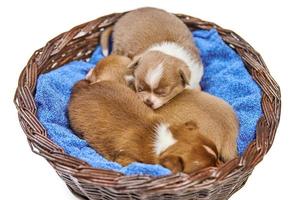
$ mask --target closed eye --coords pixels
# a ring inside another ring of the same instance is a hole
[[[139,65],[139,60],[137,60],[133,65],[134,69],[135,68]]]

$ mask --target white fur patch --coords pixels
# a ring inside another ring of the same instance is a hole
[[[203,146],[208,153],[212,155],[216,158],[217,158],[217,156],[215,152],[215,151],[212,150],[209,146],[205,145],[203,145]]]
[[[85,78],[86,80],[90,80],[91,76],[93,72],[94,68],[90,69]]]
[[[154,149],[154,153],[155,151],[156,155],[159,155],[164,151],[170,146],[176,143],[177,141],[178,140],[174,139],[172,132],[168,129],[169,125],[164,123],[161,123],[157,125],[155,129],[155,134]]]
[[[154,68],[150,68],[147,72],[145,79],[145,81],[149,86],[149,87],[153,89],[157,87],[161,78],[163,74],[163,65],[161,62],[159,65]]]
[[[174,42],[163,42],[154,45],[147,50],[150,51],[159,51],[166,54],[177,58],[181,60],[186,63],[189,68],[191,72],[191,78],[189,83],[190,85],[193,89],[199,87],[199,83],[202,78],[203,74],[203,65],[196,61],[188,50],[178,44]]]

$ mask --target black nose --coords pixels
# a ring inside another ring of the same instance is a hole
[[[154,106],[153,105],[153,102],[151,100],[147,99],[145,102],[146,105],[150,107]]]

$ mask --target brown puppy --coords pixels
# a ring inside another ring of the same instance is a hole
[[[203,67],[198,50],[194,44],[191,32],[183,22],[174,15],[162,10],[154,8],[142,8],[132,11],[121,17],[116,23],[113,28],[109,28],[104,31],[101,38],[101,44],[103,48],[103,52],[107,55],[108,51],[109,32],[113,31],[113,45],[112,54],[124,55],[133,59],[132,63],[128,67],[136,69],[134,73],[136,90],[141,98],[146,104],[154,109],[158,108],[167,102],[182,91],[187,87],[196,88],[200,88],[199,83],[202,77],[203,71]]]
[[[239,125],[237,119],[233,110],[226,102],[218,98],[207,93],[196,90],[185,90],[180,94],[178,95],[169,102],[162,107],[155,111],[169,121],[169,123],[179,123],[193,120],[192,121],[196,122],[200,132],[209,139],[214,142],[221,157],[223,161],[227,161],[232,159],[237,156],[237,147],[236,143]]]
[[[86,140],[92,147],[106,158],[117,162],[123,165],[127,165],[133,162],[141,162],[151,164],[160,164],[172,170],[174,173],[182,171],[188,173],[211,166],[216,166],[218,154],[215,145],[208,139],[199,132],[199,128],[191,122],[180,125],[174,125],[169,127],[165,122],[148,107],[140,101],[134,92],[125,85],[111,81],[101,81],[91,85],[87,80],[82,80],[74,86],[68,109],[69,118],[71,127],[78,135]]]
[[[88,80],[92,83],[93,83],[106,80],[110,80],[125,84],[128,84],[128,82],[132,81],[131,77],[132,71],[126,67],[131,61],[132,60],[125,56],[114,55],[110,55],[104,59],[100,60],[95,67],[90,70],[86,76],[86,80]]]

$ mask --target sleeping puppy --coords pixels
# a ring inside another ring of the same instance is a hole
[[[198,50],[194,44],[192,35],[187,26],[178,18],[174,15],[162,10],[154,8],[141,8],[133,11],[126,14],[119,19],[114,26],[106,29],[101,36],[101,44],[104,54],[108,54],[109,38],[111,32],[113,32],[113,41],[112,54],[124,55],[133,59],[132,63],[127,67],[134,69],[135,88],[142,100],[149,106],[155,110],[167,102],[186,88],[200,88],[199,83],[203,74],[203,67]]]
[[[179,123],[193,120],[197,125],[199,127],[199,131],[216,145],[217,149],[221,158],[225,162],[234,158],[237,156],[237,136],[239,128],[238,121],[233,110],[231,106],[221,99],[204,92],[197,90],[185,90],[180,94],[178,95],[169,102],[155,111],[156,113],[161,115],[170,123]]]
[[[112,76],[110,80],[106,79],[109,73],[117,74],[117,77],[123,77],[125,72],[116,67],[108,68],[111,62],[105,62],[111,59],[116,60],[122,60],[122,56],[117,56],[113,57],[109,56],[100,62],[87,78],[91,78],[95,72],[101,72],[96,76],[100,81],[92,83],[88,80],[83,80],[78,82],[73,88],[68,108],[68,112],[70,125],[77,135],[87,141],[92,147],[106,158],[117,162],[123,165],[127,165],[133,162],[141,162],[151,164],[160,164],[168,168],[174,172],[184,172],[188,173],[208,167],[215,166],[218,162],[218,152],[216,147],[213,142],[201,133],[195,122],[188,122],[168,125],[160,115],[155,114],[153,110],[140,101],[135,92],[125,85],[123,79]]]
[[[140,162],[150,164],[159,164],[168,168],[174,173],[181,172],[188,173],[208,167],[212,166],[216,166],[218,159],[218,153],[216,147],[212,141],[199,132],[199,128],[192,122],[185,123],[180,125],[172,125],[170,126],[166,123],[148,107],[140,101],[134,92],[125,85],[111,81],[102,81],[91,84],[86,80],[81,80],[74,86],[68,109],[70,124],[76,134],[87,141],[95,150],[106,158],[117,162],[123,165],[127,165],[133,162]]]

